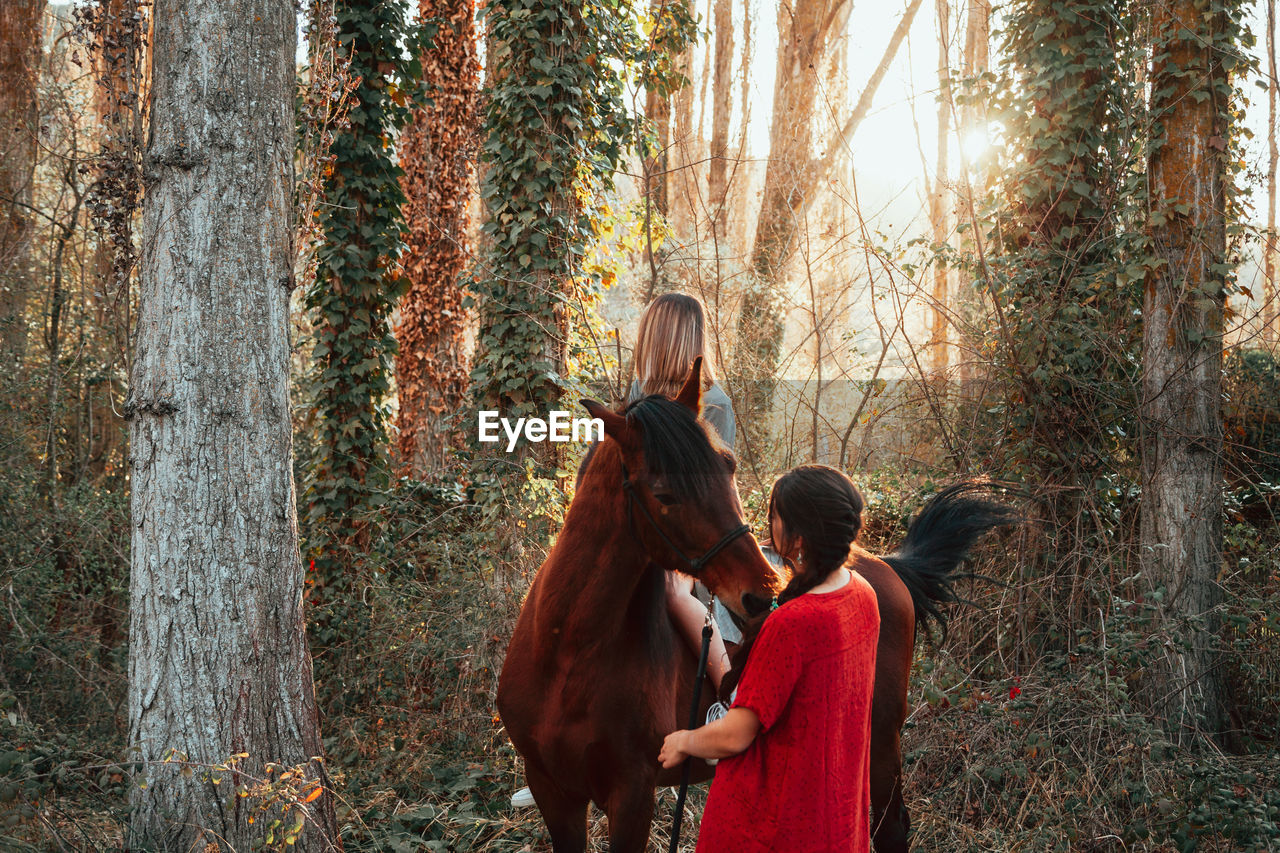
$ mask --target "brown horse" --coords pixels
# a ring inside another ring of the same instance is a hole
[[[656,785],[678,783],[679,771],[662,772],[656,758],[665,735],[686,724],[697,662],[666,613],[666,571],[679,570],[696,576],[730,608],[743,614],[761,609],[778,588],[778,577],[745,527],[733,475],[734,458],[697,419],[701,391],[699,358],[675,402],[656,395],[640,400],[619,414],[586,400],[587,411],[603,421],[606,436],[585,467],[557,543],[534,580],[517,621],[499,681],[496,706],[513,744],[524,758],[528,783],[558,853],[579,853],[587,848],[587,803],[594,802],[607,813],[611,851],[638,853],[647,847]],[[710,778],[710,768],[698,761],[694,779]]]
[[[945,638],[946,619],[938,604],[958,601],[952,587],[957,571],[978,539],[991,529],[1018,524],[1024,519],[1014,507],[981,496],[994,488],[988,480],[974,479],[957,482],[930,498],[909,526],[905,539],[894,552],[879,559],[860,553],[856,568],[876,591],[881,619],[872,713],[871,773],[873,836],[876,853],[906,853],[908,847],[909,815],[902,798],[900,733],[907,714],[907,690],[916,626],[927,629],[930,622],[939,625]]]

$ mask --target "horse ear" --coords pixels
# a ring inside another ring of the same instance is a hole
[[[610,409],[597,401],[589,399],[581,399],[581,403],[593,418],[601,420],[604,426],[604,433],[620,443],[625,443],[630,434],[626,417]]]
[[[702,389],[701,374],[702,356],[698,356],[693,362],[690,373],[675,400],[684,405],[697,415],[700,411],[700,404]]]

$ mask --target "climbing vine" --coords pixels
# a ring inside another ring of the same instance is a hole
[[[988,366],[993,397],[982,400],[978,416],[994,419],[990,433],[1003,438],[986,465],[1033,485],[1053,548],[1044,550],[1045,570],[1065,580],[1089,570],[1084,565],[1102,542],[1137,522],[1143,286],[1164,261],[1153,244],[1151,229],[1188,212],[1173,199],[1154,197],[1148,170],[1152,149],[1162,144],[1161,124],[1170,92],[1149,89],[1147,68],[1168,60],[1168,47],[1153,30],[1151,6],[1096,0],[1019,0],[1006,9],[1001,69],[984,81],[972,81],[967,98],[985,100],[1004,140],[990,171],[1001,178],[962,228],[974,235],[968,268],[987,317],[975,346]],[[1239,238],[1240,204],[1234,178],[1241,168],[1239,112],[1244,98],[1238,85],[1251,38],[1240,22],[1240,2],[1200,2],[1211,44],[1197,51],[1205,65],[1174,72],[1174,77],[1199,80],[1190,98],[1215,98],[1225,109],[1222,135],[1207,142],[1222,159],[1228,232]],[[1217,299],[1230,281],[1234,256],[1218,266]],[[1205,70],[1215,54],[1231,73],[1216,77]]]
[[[404,198],[393,146],[396,132],[409,119],[420,80],[419,45],[427,34],[409,23],[407,0],[382,0],[366,3],[338,0],[333,7],[333,30],[346,73],[358,82],[351,91],[345,126],[333,134],[316,216],[321,239],[315,253],[316,276],[304,295],[313,330],[310,394],[315,442],[306,480],[307,545],[313,559],[311,599],[325,609],[355,599],[348,593],[365,569],[361,553],[371,545],[366,518],[386,493],[389,376],[396,345],[388,319],[407,282],[398,264],[406,229],[400,212]],[[335,632],[323,609],[312,619],[313,639],[324,646]],[[347,624],[348,638],[356,626]]]
[[[993,214],[974,262],[975,279],[994,316],[982,342],[1003,395],[994,409],[1004,423],[1006,469],[1045,486],[1054,501],[1113,475],[1132,432],[1141,297],[1146,129],[1143,86],[1127,69],[1145,65],[1139,10],[1129,4],[1090,0],[1064,3],[1024,0],[1012,5],[1002,37],[1005,58],[990,101],[992,119],[1003,125],[1006,143],[989,209]]]
[[[404,174],[405,217],[409,230],[404,266],[411,285],[401,304],[396,336],[400,346],[396,361],[400,464],[407,472],[418,473],[441,464],[446,449],[461,444],[457,413],[464,403],[469,372],[463,347],[465,314],[461,278],[470,256],[467,210],[477,137],[479,82],[474,0],[419,0],[420,19],[443,21],[432,46],[422,57],[427,100],[400,136],[399,155]]]
[[[567,371],[575,349],[587,346],[591,333],[578,325],[604,282],[600,268],[583,264],[602,227],[601,211],[618,168],[637,140],[637,120],[623,99],[628,78],[660,82],[675,72],[669,54],[687,43],[664,33],[660,40],[645,37],[654,26],[627,2],[584,3],[579,0],[497,0],[486,7],[490,67],[482,151],[485,250],[475,271],[472,289],[481,320],[472,375],[474,399],[480,408],[496,409],[508,416],[526,416],[556,408],[573,382]],[[554,455],[542,459],[554,468]]]

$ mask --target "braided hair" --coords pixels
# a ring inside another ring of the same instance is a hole
[[[862,527],[863,498],[849,477],[837,469],[826,465],[808,464],[794,468],[776,481],[770,494],[769,515],[781,521],[785,537],[792,542],[802,540],[806,558],[800,566],[788,563],[794,574],[776,600],[780,606],[812,590],[848,561],[850,550]],[[756,639],[768,614],[747,624],[742,643],[732,656],[732,668],[722,681],[721,695],[727,697],[737,685]],[[781,551],[782,543],[775,543],[775,549]]]

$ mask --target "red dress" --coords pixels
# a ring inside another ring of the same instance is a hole
[[[854,572],[849,583],[834,592],[803,594],[777,609],[766,620],[742,676],[734,706],[752,709],[763,727],[746,752],[719,761],[702,818],[697,853],[748,853],[752,851],[785,851],[789,853],[828,853],[833,850],[866,853],[870,848],[869,738],[879,615],[874,590],[861,576]]]

